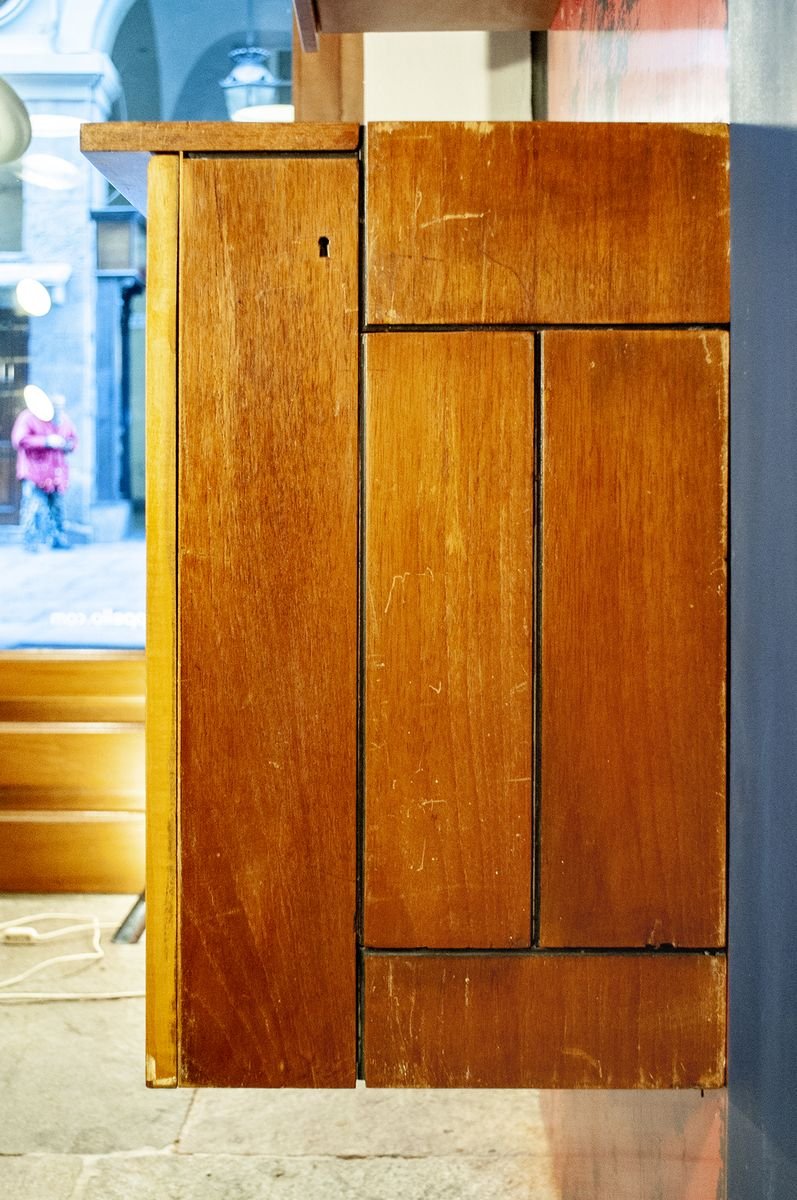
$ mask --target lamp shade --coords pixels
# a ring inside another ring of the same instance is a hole
[[[12,162],[18,159],[25,153],[31,138],[31,125],[26,107],[15,91],[4,80],[0,79],[0,164]]]
[[[249,45],[233,49],[229,54],[232,64],[229,74],[220,83],[225,98],[228,114],[232,120],[252,120],[246,113],[250,110],[256,110],[260,114],[272,107],[282,110],[282,116],[275,113],[276,119],[292,119],[284,115],[291,81],[278,78],[270,69],[269,62],[270,52],[258,46]],[[268,120],[269,116],[259,115],[253,119]]]

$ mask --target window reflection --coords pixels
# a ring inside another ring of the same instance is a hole
[[[144,406],[145,222],[89,165],[79,153],[79,123],[105,120],[226,120],[227,112],[220,82],[229,72],[231,50],[250,43],[262,46],[276,77],[290,80],[291,0],[241,0],[222,6],[210,0],[182,7],[169,0],[66,0],[55,8],[48,0],[29,0],[5,20],[0,31],[3,71],[28,108],[34,137],[21,161],[0,168],[0,648],[55,647],[141,648],[144,643]],[[42,422],[26,405],[24,388],[34,385],[56,402],[56,422]],[[289,102],[290,86],[274,89],[273,102]],[[61,439],[68,422],[75,438]]]

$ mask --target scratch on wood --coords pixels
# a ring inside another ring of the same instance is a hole
[[[462,221],[480,219],[484,217],[487,213],[483,212],[469,212],[457,214],[446,214],[432,219],[419,225],[419,228],[423,229],[449,221]]]
[[[393,576],[386,604],[384,610],[384,614],[387,614],[391,604],[394,589],[397,582],[400,581],[402,585],[405,583],[411,572],[404,572],[404,573]]]

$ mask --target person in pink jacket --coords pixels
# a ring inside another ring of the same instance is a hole
[[[52,415],[46,420],[46,413],[38,415],[26,407],[17,417],[11,433],[12,444],[17,452],[17,478],[22,481],[21,522],[25,549],[33,551],[49,546],[58,549],[70,548],[64,529],[64,496],[69,484],[68,455],[76,448],[78,441],[74,426],[64,411],[65,397],[55,394],[52,398]]]

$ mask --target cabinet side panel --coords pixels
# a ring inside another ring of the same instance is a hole
[[[369,126],[367,140],[368,323],[374,324],[486,324],[725,323],[729,318],[729,261],[728,130],[721,126],[511,122],[494,124],[420,123]]]
[[[725,1080],[726,966],[724,957],[694,954],[580,955],[370,955],[366,956],[364,1054],[366,1083],[372,1087],[649,1088],[718,1087]]]
[[[358,293],[358,164],[352,160],[187,160],[184,169],[181,218],[180,604],[182,785],[180,949],[181,1077],[185,1083],[225,1086],[354,1086],[356,1057],[355,996]]]
[[[726,627],[727,335],[721,332],[557,332],[543,335],[541,798],[541,945],[569,947],[676,946],[717,948],[725,942],[726,724],[725,695]]]
[[[176,976],[177,769],[176,636],[177,609],[176,550],[177,298],[178,260],[179,156],[163,155],[152,158],[148,173],[150,206],[147,275],[146,537],[147,541],[146,756],[146,791],[147,997],[146,1008],[147,1082],[153,1086],[175,1086],[177,1082]]]
[[[366,351],[366,497],[365,940],[368,945],[386,947],[506,947],[530,945],[532,720],[533,338],[527,333],[466,332],[370,335]]]

